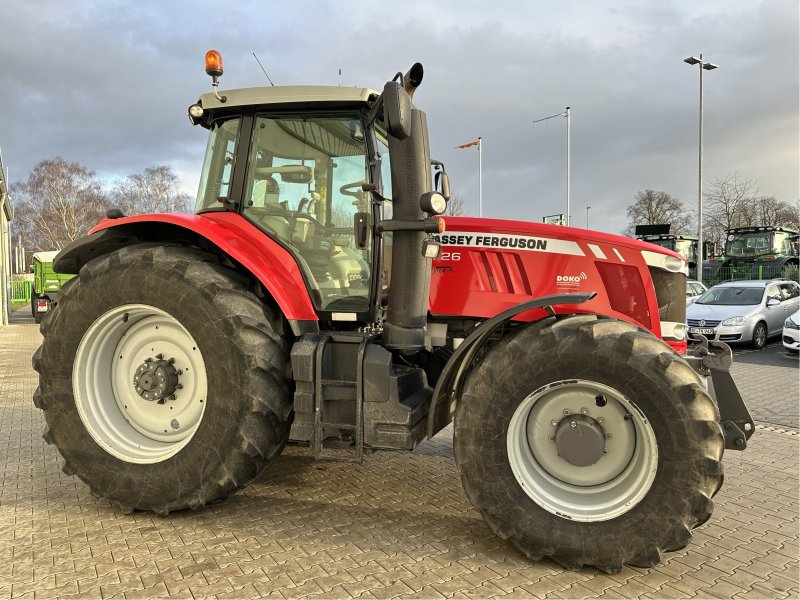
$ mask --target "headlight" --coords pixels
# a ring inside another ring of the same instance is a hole
[[[723,320],[721,323],[723,325],[731,325],[740,326],[745,324],[745,317],[741,316],[738,316]]]
[[[800,325],[797,323],[793,321],[791,317],[790,317],[786,319],[784,323],[784,327],[790,329],[800,329]]]
[[[447,209],[447,201],[441,193],[435,191],[426,193],[421,196],[420,203],[421,209],[428,214],[435,215],[441,214]]]

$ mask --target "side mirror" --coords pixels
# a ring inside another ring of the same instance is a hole
[[[436,172],[435,177],[435,189],[439,191],[442,195],[448,202],[450,199],[450,191],[449,176],[444,170]]]
[[[780,300],[779,300],[775,298],[769,298],[767,302],[767,307],[774,307],[780,305]]]
[[[411,101],[408,94],[400,83],[396,81],[390,81],[385,84],[383,94],[384,124],[388,133],[399,140],[405,140],[411,135]]]

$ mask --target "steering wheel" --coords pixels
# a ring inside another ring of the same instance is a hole
[[[361,186],[369,183],[365,181],[358,181],[341,186],[339,190],[341,194],[353,197],[357,199],[362,199],[365,193],[361,188]]]

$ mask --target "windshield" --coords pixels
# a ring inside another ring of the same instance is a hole
[[[753,257],[765,254],[772,254],[790,253],[790,249],[789,234],[783,232],[761,231],[756,232],[738,233],[729,234],[725,246],[725,254],[729,256],[746,257]]]
[[[331,116],[259,116],[255,120],[250,148],[243,214],[257,226],[289,247],[295,254],[312,288],[311,295],[318,309],[349,313],[369,310],[371,236],[367,236],[365,249],[357,248],[354,237],[354,220],[357,213],[371,212],[370,197],[360,188],[368,179],[365,136],[360,114]]]
[[[690,240],[676,240],[676,244],[675,251],[681,256],[688,262],[695,262],[695,243]]]
[[[195,212],[199,213],[203,210],[228,208],[231,179],[231,175],[233,170],[240,118],[227,119],[229,120],[215,122],[212,127],[207,146],[196,203]]]
[[[714,287],[698,298],[696,304],[721,305],[757,305],[761,303],[764,293],[764,287]]]

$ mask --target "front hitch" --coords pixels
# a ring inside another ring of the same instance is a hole
[[[747,441],[755,431],[755,424],[729,371],[732,364],[732,351],[727,344],[711,340],[700,334],[693,334],[700,341],[687,352],[686,359],[695,371],[703,377],[707,384],[709,394],[718,406],[720,417],[719,423],[724,436],[726,449],[743,450],[747,448]]]

